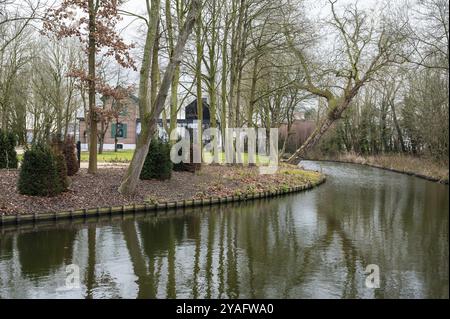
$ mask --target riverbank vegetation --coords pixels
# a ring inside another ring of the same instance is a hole
[[[446,184],[449,184],[449,166],[444,162],[437,162],[432,159],[422,158],[404,155],[395,154],[362,156],[354,153],[340,154],[333,156],[324,157],[323,155],[316,157],[312,156],[311,159],[337,161],[342,162],[359,164],[382,168],[399,172],[401,172]]]
[[[11,132],[7,132],[0,129],[0,169],[9,169],[18,167],[18,158],[17,154],[15,150],[16,142],[16,135]]]
[[[391,65],[378,75],[376,80],[366,84],[353,99],[349,108],[342,112],[341,119],[333,124],[313,150],[308,153],[307,158],[340,160],[359,163],[366,163],[425,176],[434,179],[448,182],[449,150],[449,69],[448,42],[449,38],[448,17],[448,1],[422,1],[417,9],[408,16],[409,21],[398,18],[406,23],[407,47],[413,54],[407,57],[404,51],[398,51],[398,56],[406,59],[404,63]],[[319,119],[327,112],[325,107],[319,104],[318,108],[312,111],[310,118]]]

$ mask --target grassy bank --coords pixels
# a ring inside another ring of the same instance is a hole
[[[98,162],[111,163],[129,163],[133,156],[134,150],[120,150],[116,152],[112,151],[105,151],[101,154],[98,154]],[[269,162],[269,157],[265,156],[256,155],[256,159],[257,163],[266,164]],[[86,163],[89,159],[89,153],[86,151],[81,152],[81,161]],[[213,156],[209,152],[204,155],[204,161],[212,161]],[[219,162],[225,162],[225,153],[221,152],[219,155]],[[248,154],[244,152],[243,157],[244,164],[248,162]]]
[[[111,151],[103,151],[103,153],[102,154],[98,154],[97,157],[98,162],[119,163],[125,163],[130,162],[133,156],[134,150],[118,150],[117,152]],[[86,152],[81,152],[81,161],[86,161],[86,163],[89,159],[89,152],[85,151]]]
[[[111,151],[103,151],[103,153],[97,155],[98,162],[103,163],[130,163],[134,153],[134,150],[118,150],[117,152]],[[257,163],[266,164],[269,162],[268,156],[256,155],[256,159]],[[88,162],[89,158],[89,152],[83,151],[81,154],[81,162]],[[212,156],[209,152],[204,155],[204,160],[207,161],[212,160]],[[219,155],[220,162],[225,162],[225,153],[221,152]],[[244,152],[243,157],[244,164],[248,162],[248,154]],[[23,160],[23,155],[21,152],[18,156],[19,161]]]
[[[103,162],[106,163],[128,163],[131,161],[134,151],[135,150],[118,150],[117,152],[111,151],[103,151],[103,153],[97,155],[97,161],[101,163]],[[88,162],[89,158],[89,152],[87,151],[82,151],[81,154],[81,161],[84,162]],[[19,153],[18,156],[19,161],[23,161],[23,153]]]
[[[355,154],[344,154],[333,157],[315,156],[310,159],[321,160],[328,160],[366,165],[387,169],[420,177],[447,184],[449,183],[449,168],[448,163],[437,162],[430,159],[395,154],[389,155],[367,156],[362,156]]]
[[[195,200],[207,199],[213,197],[241,196],[245,198],[262,192],[286,191],[292,188],[299,187],[303,189],[309,188],[322,182],[324,178],[320,173],[302,170],[294,166],[282,165],[276,174],[268,175],[260,175],[258,167],[214,165],[205,165],[201,170],[195,173],[181,172],[173,172],[172,178],[166,181],[150,180],[140,181],[135,194],[131,196],[125,196],[118,193],[117,189],[126,170],[125,168],[100,168],[95,176],[88,174],[86,169],[82,169],[73,178],[68,191],[53,197],[42,197],[28,196],[19,194],[16,188],[19,170],[0,170],[0,214],[10,215],[68,211],[73,210],[150,203],[161,203],[170,201]]]

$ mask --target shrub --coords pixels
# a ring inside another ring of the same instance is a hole
[[[58,171],[59,167],[61,170],[61,164],[59,164],[51,150],[48,146],[41,144],[37,144],[25,152],[23,162],[21,166],[18,183],[18,189],[21,194],[36,196],[53,196],[60,193],[64,190],[64,186],[61,182],[61,175]]]
[[[10,132],[5,132],[0,129],[0,169],[5,168],[18,168],[18,161],[17,154],[15,150],[16,142],[17,142],[14,133]]]
[[[72,176],[76,174],[78,172],[79,168],[78,163],[78,159],[76,153],[76,145],[73,137],[67,137],[64,142],[64,143],[62,151],[64,155],[67,167],[67,174],[68,176]]]
[[[7,143],[7,149],[8,163],[7,167],[10,168],[17,168],[18,166],[18,159],[16,151],[15,152],[15,147],[17,143],[17,139],[15,134],[9,131],[6,137]]]
[[[68,178],[66,161],[65,156],[61,153],[55,153],[57,154],[52,154],[54,155],[55,165],[57,172],[59,181],[59,185],[61,189],[60,192],[63,191],[67,190],[68,185],[69,187],[69,182]]]
[[[1,131],[0,129],[0,169],[5,168],[6,168],[7,157],[6,138],[5,134],[2,129]]]
[[[153,139],[150,144],[149,152],[148,153],[141,172],[140,179],[146,180],[150,179],[154,179],[165,180],[171,178],[172,167],[172,163],[170,159],[170,147],[168,143],[163,141],[159,139]]]
[[[73,176],[78,170],[78,161],[75,152],[76,147],[72,139],[74,138],[68,137],[63,141],[60,136],[56,135],[52,137],[50,145],[56,160],[60,161],[58,169],[60,176],[66,176],[62,180],[67,189],[68,181],[67,176]]]

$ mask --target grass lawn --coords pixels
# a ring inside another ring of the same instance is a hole
[[[135,150],[119,150],[118,152],[110,151],[104,151],[103,154],[98,154],[98,162],[108,162],[112,163],[125,162],[130,162],[132,158],[134,151]],[[83,162],[87,162],[89,157],[89,152],[85,151],[81,152],[81,161]],[[23,160],[23,154],[18,154],[18,160],[21,161]]]
[[[269,157],[264,155],[256,155],[256,164],[268,164],[269,162]],[[204,161],[211,161],[212,159],[212,153],[208,152],[207,152],[205,153],[204,154]],[[224,152],[220,152],[219,157],[219,161],[220,163],[224,163],[225,161],[225,154]],[[248,164],[248,153],[243,153],[243,162],[247,164]]]
[[[121,150],[117,152],[111,151],[104,151],[103,154],[98,154],[98,162],[109,162],[113,163],[122,162],[130,162],[133,156],[134,150]],[[267,156],[257,155],[256,158],[257,164],[267,164],[269,160]],[[86,150],[85,152],[81,152],[81,161],[87,162],[89,154]],[[212,156],[211,153],[204,153],[204,161],[211,160]],[[221,152],[219,156],[221,162],[225,162],[225,153]],[[248,163],[248,154],[244,153],[243,157],[244,163]]]
[[[98,162],[117,163],[123,163],[130,162],[133,156],[134,150],[120,150],[116,152],[112,151],[104,151],[103,154],[98,154]],[[257,164],[268,164],[269,160],[268,156],[260,155],[256,155]],[[81,154],[81,162],[87,162],[90,154],[86,151],[82,151]],[[204,153],[204,161],[211,160],[212,156],[211,153]],[[225,153],[221,152],[219,156],[221,163],[225,161]],[[244,152],[243,157],[244,163],[248,163],[248,154]],[[19,161],[23,160],[23,154],[18,154]]]
[[[113,162],[111,163],[118,162],[130,162],[132,158],[134,151],[135,150],[120,150],[116,152],[112,151],[103,151],[103,153],[102,154],[98,154],[97,158],[98,162]],[[81,161],[83,161],[87,162],[89,157],[89,154],[86,150],[85,152],[81,152]]]

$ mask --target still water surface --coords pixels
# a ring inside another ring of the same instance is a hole
[[[225,206],[199,209],[171,214],[149,214],[126,220],[93,221],[24,228],[0,230],[0,298],[284,298],[448,298],[449,270],[449,242],[448,231],[449,197],[447,186],[404,175],[356,165],[319,162],[302,162],[306,168],[323,171],[329,177],[325,184],[311,191],[277,198]],[[367,289],[365,269],[370,264],[378,265],[380,272],[380,289]],[[76,268],[66,267],[72,263],[79,267],[79,281],[76,280]]]

